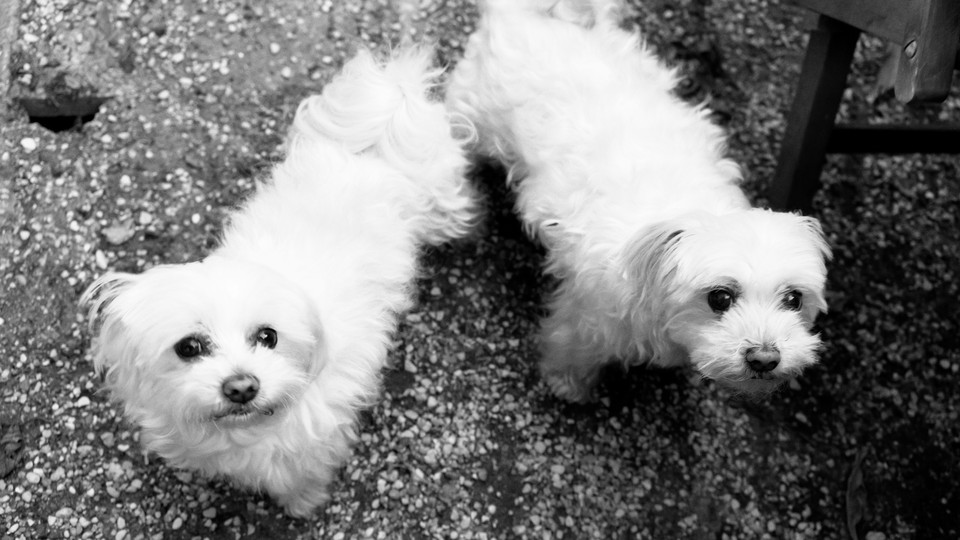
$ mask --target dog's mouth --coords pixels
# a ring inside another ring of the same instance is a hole
[[[772,372],[757,372],[749,369],[749,380],[758,381],[779,381],[782,377],[777,375]]]
[[[212,418],[215,421],[242,421],[254,418],[274,416],[275,412],[275,407],[271,406],[260,406],[245,404],[241,405],[232,406],[222,411],[215,413]]]
[[[766,373],[750,372],[739,378],[733,379],[717,379],[718,382],[739,394],[747,396],[763,396],[769,394],[779,387],[786,378],[776,376],[770,373]]]

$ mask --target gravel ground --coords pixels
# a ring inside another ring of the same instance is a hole
[[[831,312],[820,320],[826,345],[822,363],[766,401],[745,403],[685,371],[610,370],[597,405],[573,406],[554,401],[535,375],[534,333],[547,283],[539,273],[543,254],[521,234],[497,170],[477,171],[489,205],[488,223],[478,240],[426,253],[418,308],[407,315],[398,333],[382,401],[365,415],[361,440],[333,492],[333,503],[311,520],[290,520],[268,498],[172,468],[140,450],[137,434],[102,393],[88,358],[89,336],[75,305],[82,289],[106,269],[137,271],[159,263],[200,259],[214,244],[224,214],[253,189],[253,179],[279,157],[278,146],[298,101],[321,86],[360,43],[378,48],[397,43],[405,27],[438,42],[440,58],[455,64],[477,12],[467,0],[360,1],[123,0],[109,4],[74,0],[5,0],[4,9],[19,7],[19,21],[0,57],[10,59],[6,104],[20,98],[109,97],[91,122],[56,134],[29,120],[19,105],[10,107],[0,124],[0,258],[0,536],[4,538],[545,538],[937,539],[960,537],[960,358],[957,272],[960,267],[958,159],[944,156],[847,156],[830,158],[815,209],[836,251],[829,280]],[[682,65],[689,78],[683,93],[694,100],[708,98],[731,134],[731,152],[748,168],[747,189],[757,198],[771,175],[804,44],[800,13],[773,0],[650,0],[634,7],[631,17],[664,56]],[[874,84],[885,54],[882,42],[863,39],[842,116],[870,122],[959,120],[957,97],[936,109],[904,108]]]

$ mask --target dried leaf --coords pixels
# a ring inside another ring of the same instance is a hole
[[[13,423],[1,422],[0,427],[2,434],[0,434],[0,478],[4,478],[11,474],[17,467],[22,460],[23,456],[23,441],[19,424]]]

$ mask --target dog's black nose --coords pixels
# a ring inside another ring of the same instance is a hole
[[[749,367],[754,371],[760,373],[771,371],[776,368],[780,361],[781,357],[779,350],[777,348],[769,346],[751,347],[745,353],[744,357]]]
[[[238,374],[230,377],[225,380],[222,385],[222,393],[226,398],[235,403],[241,404],[246,403],[255,398],[259,390],[259,380],[252,375]]]

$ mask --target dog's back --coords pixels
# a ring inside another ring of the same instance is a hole
[[[368,51],[361,51],[345,65],[341,74],[325,86],[322,93],[306,99],[299,106],[288,143],[288,152],[315,153],[313,145],[330,143],[343,148],[355,155],[376,158],[404,176],[412,184],[403,189],[410,197],[404,199],[406,214],[420,220],[419,239],[433,244],[465,236],[473,224],[475,211],[472,192],[464,176],[467,163],[462,140],[455,135],[454,128],[442,104],[431,99],[430,94],[443,70],[432,66],[432,50],[425,48],[408,48],[380,63]]]
[[[676,203],[672,194],[679,190],[704,193],[701,201],[686,204],[709,206],[724,198],[710,195],[711,188],[729,191],[740,177],[737,167],[725,158],[723,132],[708,121],[705,111],[684,103],[671,93],[677,81],[676,72],[662,64],[636,36],[618,27],[618,3],[611,0],[520,1],[488,0],[483,7],[483,18],[454,74],[448,92],[448,106],[474,120],[480,139],[475,151],[506,163],[511,182],[526,179],[518,187],[519,209],[531,233],[548,237],[556,229],[597,229],[578,220],[601,220],[634,229],[644,221],[656,221],[661,210]],[[624,231],[610,233],[618,238]]]

